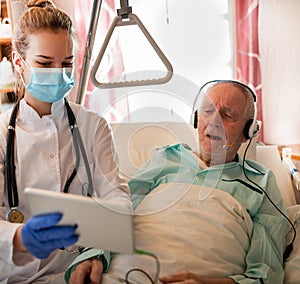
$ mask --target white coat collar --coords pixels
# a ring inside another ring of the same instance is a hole
[[[20,102],[20,108],[19,115],[18,117],[22,119],[36,120],[40,120],[44,117],[52,118],[58,115],[56,114],[62,112],[62,111],[64,107],[64,100],[61,100],[54,103],[52,103],[51,109],[51,113],[50,115],[46,115],[41,118],[40,117],[36,111],[29,105],[27,103],[23,97]]]

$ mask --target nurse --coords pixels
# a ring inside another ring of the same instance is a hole
[[[79,105],[67,101],[67,96],[75,83],[73,76],[74,50],[74,28],[68,15],[56,7],[51,0],[32,0],[26,2],[27,8],[15,26],[13,41],[12,61],[18,78],[15,107],[0,116],[0,252],[0,281],[11,283],[63,283],[65,270],[72,264],[72,283],[84,283],[85,278],[89,278],[91,283],[99,283],[102,272],[108,268],[110,256],[109,252],[97,249],[79,248],[75,254],[68,249],[58,249],[77,243],[76,225],[57,226],[62,214],[55,213],[29,218],[23,191],[27,187],[36,187],[54,191],[63,191],[68,193],[90,195],[118,201],[125,206],[130,205],[129,191],[124,179],[120,176],[117,164],[117,158],[109,126],[103,118]],[[98,227],[94,219],[96,231],[106,230]]]

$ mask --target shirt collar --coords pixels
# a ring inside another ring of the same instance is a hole
[[[37,112],[28,104],[27,103],[23,97],[20,102],[20,118],[24,118],[33,120],[40,119],[41,119]],[[64,100],[62,100],[52,103],[51,109],[51,113],[52,114],[44,116],[47,117],[51,118],[55,116],[56,116],[57,113],[61,112],[64,106]]]
[[[198,164],[201,170],[205,171],[212,170],[220,170],[233,168],[238,167],[243,167],[243,159],[237,154],[236,153],[235,161],[227,163],[216,165],[208,167],[199,157],[199,156],[194,153],[193,153],[196,157],[197,155],[198,163]],[[256,174],[263,174],[261,171],[257,170],[253,167],[249,165],[248,161],[246,160],[244,164],[244,168],[248,171],[252,172]]]

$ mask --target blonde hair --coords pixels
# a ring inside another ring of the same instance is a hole
[[[14,32],[12,38],[12,48],[16,51],[25,59],[27,50],[29,46],[29,35],[38,33],[47,30],[55,32],[59,30],[66,31],[74,40],[75,36],[75,30],[71,19],[68,14],[56,7],[52,0],[31,0],[25,1],[23,0],[24,4],[28,7],[19,19],[14,28]],[[20,99],[24,94],[25,89],[20,79],[19,74],[15,74],[17,75],[17,84],[15,92],[15,96],[14,100]]]
[[[71,18],[63,11],[57,8],[51,0],[31,0],[27,1],[23,1],[28,8],[23,14],[20,18],[15,27],[14,34],[12,40],[12,44],[14,49],[24,58],[29,44],[28,39],[28,35],[36,33],[46,30],[56,31],[60,29],[68,32],[71,36],[75,35],[74,29]]]

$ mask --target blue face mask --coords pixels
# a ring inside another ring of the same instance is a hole
[[[26,87],[27,91],[34,97],[40,101],[52,103],[60,100],[67,96],[70,91],[74,85],[75,81],[73,75],[73,68],[35,68],[31,67],[30,70],[31,71],[30,78],[30,83]]]

